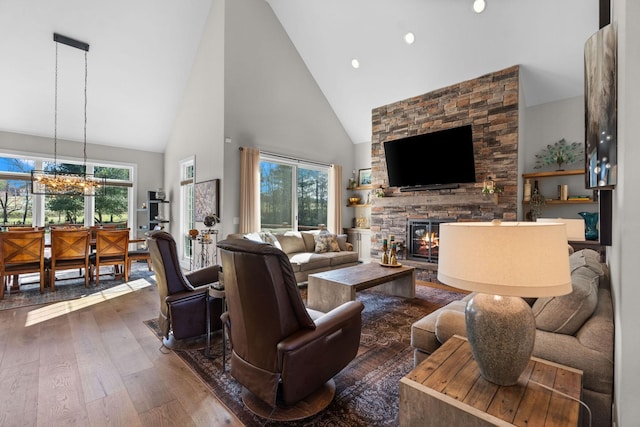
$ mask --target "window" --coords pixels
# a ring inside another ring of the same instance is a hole
[[[189,231],[195,227],[194,220],[194,183],[195,173],[194,158],[193,157],[180,161],[180,175],[181,179],[180,196],[180,237],[181,235],[180,244],[181,261],[183,268],[191,268],[193,256],[193,240],[190,238]]]
[[[74,196],[66,195],[62,196],[46,195],[44,196],[44,225],[76,224],[81,225],[85,224],[85,196]],[[59,173],[82,173],[84,169],[82,165],[66,163],[59,163],[55,165],[51,162],[44,162],[44,170],[51,171],[55,170]]]
[[[31,225],[33,213],[33,198],[30,193],[30,181],[26,180],[27,176],[34,167],[34,162],[15,158],[0,157],[0,204],[2,224],[9,225]],[[20,179],[22,174],[24,174],[24,179]]]
[[[101,224],[106,222],[110,223],[129,224],[129,214],[128,210],[129,202],[129,190],[125,186],[130,180],[131,171],[127,168],[116,167],[96,166],[93,172],[95,177],[100,178],[105,178],[107,181],[107,185],[102,194],[95,197],[94,216],[95,223]]]
[[[2,209],[2,225],[15,225],[22,224],[40,226],[58,224],[82,224],[86,226],[103,223],[116,223],[126,227],[135,227],[131,222],[133,206],[132,185],[133,166],[126,166],[103,164],[87,164],[86,173],[93,173],[96,177],[105,178],[107,183],[104,193],[93,197],[73,196],[31,195],[31,170],[36,169],[51,170],[54,166],[57,170],[78,173],[84,171],[84,165],[70,161],[62,161],[55,165],[48,160],[8,155],[4,157],[0,156],[0,209]]]
[[[280,232],[293,230],[300,231],[318,229],[320,224],[327,224],[328,200],[328,167],[296,161],[289,161],[262,155],[260,164],[261,196],[260,200],[261,214],[261,229],[265,231]]]

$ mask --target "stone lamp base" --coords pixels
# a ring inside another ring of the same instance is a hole
[[[467,335],[473,355],[479,367],[481,375],[489,381],[498,385],[509,386],[517,383],[519,377],[529,362],[532,353],[535,337],[535,318],[529,305],[520,297],[501,296],[478,293],[467,303],[465,314]]]

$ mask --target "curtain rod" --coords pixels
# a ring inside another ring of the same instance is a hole
[[[265,155],[283,159],[294,161],[299,163],[301,162],[319,166],[330,167],[332,166],[332,164],[299,158],[289,156],[265,151],[259,149],[260,154],[265,154]],[[244,147],[239,147],[239,150],[242,151]]]

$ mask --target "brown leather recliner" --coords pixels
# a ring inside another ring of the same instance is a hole
[[[159,326],[165,339],[165,345],[171,346],[170,334],[177,340],[200,336],[206,333],[206,309],[208,288],[210,284],[218,281],[220,267],[218,265],[205,268],[185,275],[180,268],[175,241],[171,235],[164,231],[153,231],[147,234],[147,242],[155,272],[156,280],[160,298]],[[210,313],[211,331],[219,330],[222,326],[220,315],[222,311],[222,303],[220,299],[212,299],[210,303]]]
[[[219,241],[228,311],[222,316],[225,324],[229,329],[232,348],[231,373],[236,380],[252,393],[271,407],[292,405],[312,394],[343,369],[356,355],[360,342],[362,302],[356,301],[347,302],[326,314],[307,310],[303,304],[289,260],[282,251],[270,245],[241,239]]]

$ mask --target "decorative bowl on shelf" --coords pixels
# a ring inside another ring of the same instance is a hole
[[[360,202],[361,198],[359,197],[350,197],[348,200],[350,205],[358,204]]]

